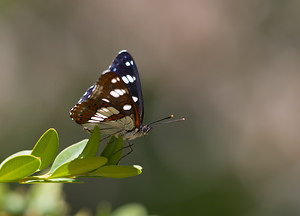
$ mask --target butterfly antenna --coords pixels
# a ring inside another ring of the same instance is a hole
[[[170,115],[170,116],[160,119],[149,124],[148,125],[148,126],[159,123],[169,123],[174,122],[183,121],[186,119],[184,118],[177,119],[173,120],[171,120],[168,119],[170,119],[174,117],[174,115]],[[165,120],[169,120],[168,122]]]

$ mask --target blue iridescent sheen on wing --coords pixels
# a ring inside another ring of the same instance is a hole
[[[142,92],[139,75],[138,72],[136,65],[131,55],[125,50],[119,52],[119,53],[109,68],[112,72],[114,72],[121,78],[122,78],[134,100],[136,106],[140,117],[140,122],[141,124],[143,120],[144,108]]]
[[[96,84],[95,84],[91,86],[80,99],[78,102],[79,103],[81,103],[87,101],[87,100],[92,93],[94,89],[96,86]]]

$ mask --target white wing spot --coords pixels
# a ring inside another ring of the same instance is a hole
[[[108,116],[108,117],[114,114],[111,112],[110,111],[110,110],[106,108],[103,108],[99,110],[105,113],[101,113],[105,115],[106,113]]]
[[[111,116],[112,115],[114,114],[111,112],[106,108],[100,108],[102,109],[98,109],[97,112],[97,113],[102,115],[106,117],[106,118]]]
[[[134,96],[132,96],[133,101],[136,102],[138,101],[138,97]]]
[[[131,65],[134,65],[133,60],[130,61]]]
[[[129,82],[132,82],[130,83],[134,82],[134,78],[132,76],[128,75],[127,76],[127,80],[128,78]]]
[[[109,103],[110,101],[108,99],[104,98],[102,98],[102,101]]]
[[[114,90],[115,91],[111,91],[110,93],[113,97],[118,98],[120,95]]]
[[[127,104],[123,106],[123,110],[129,110],[133,107],[131,105]]]
[[[111,81],[111,83],[116,83],[117,81],[116,77],[115,79],[114,77]]]
[[[123,89],[115,89],[114,91],[121,96],[125,93]]]
[[[108,107],[106,108],[114,114],[119,114],[120,112],[116,109],[113,107]]]
[[[93,123],[98,123],[99,121],[98,120],[94,120],[90,119],[89,121],[88,119],[88,122]]]
[[[125,77],[127,76],[123,76],[122,79],[125,84],[128,84],[129,82],[129,80]]]
[[[104,119],[97,116],[93,116],[92,115],[91,120],[99,121],[103,121]]]
[[[128,61],[126,61],[125,64],[126,66],[130,66],[132,64]]]
[[[101,118],[104,119],[108,117],[102,114],[97,112],[95,115],[95,117]]]

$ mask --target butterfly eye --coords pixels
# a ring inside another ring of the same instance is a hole
[[[145,135],[149,134],[149,132],[153,129],[147,125],[146,125],[142,127],[142,131],[143,135]]]

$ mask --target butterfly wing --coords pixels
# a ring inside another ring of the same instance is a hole
[[[107,70],[102,75],[96,83],[90,87],[74,107],[71,109],[70,114],[71,118],[83,126],[90,131],[92,131],[95,125],[98,124],[102,134],[115,134],[121,132],[134,130],[140,126],[140,121],[138,111],[127,87],[120,77],[114,72]]]
[[[140,123],[140,125],[142,124],[144,112],[144,108],[142,92],[139,75],[138,72],[136,65],[131,55],[125,50],[124,50],[119,52],[119,53],[114,60],[109,68],[111,71],[116,73],[120,77],[127,87],[136,106],[138,111]]]

